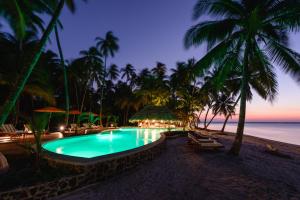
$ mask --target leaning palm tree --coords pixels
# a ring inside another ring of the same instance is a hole
[[[31,58],[29,64],[25,69],[23,74],[17,80],[13,92],[9,96],[3,107],[1,116],[0,120],[0,124],[3,124],[6,120],[9,114],[15,105],[17,100],[18,99],[28,80],[40,57],[44,47],[49,38],[50,34],[53,30],[63,8],[66,2],[68,6],[74,12],[74,4],[73,0],[59,0],[54,10],[49,23],[47,27],[43,33],[39,43],[36,47],[36,51]],[[13,22],[11,26],[15,26],[21,30],[25,30],[26,24],[24,20],[24,15],[29,15],[29,16],[33,14],[35,10],[28,10],[28,5],[32,6],[33,8],[38,7],[38,11],[44,13],[47,9],[44,1],[36,1],[32,3],[27,2],[27,7],[24,8],[24,10],[19,6],[18,1],[13,1],[14,3],[15,10],[17,10],[17,15],[6,15],[4,11],[10,8],[9,6],[5,7],[0,6],[1,7],[0,12],[1,16],[3,16],[9,21],[12,19],[17,19],[18,23]],[[54,1],[45,1],[49,3]],[[3,2],[9,2],[7,1],[0,1]],[[31,21],[35,21],[32,18]]]
[[[226,93],[223,93],[219,94],[213,103],[212,106],[213,115],[211,119],[208,123],[205,128],[206,128],[210,125],[213,120],[218,114],[226,116],[231,116],[234,114],[235,108],[235,103],[232,97],[227,95]]]
[[[99,51],[104,57],[104,67],[103,74],[104,74],[102,82],[103,84],[101,88],[100,105],[100,116],[102,116],[102,112],[103,110],[102,106],[103,100],[103,95],[105,84],[106,73],[107,57],[109,56],[114,57],[116,51],[117,52],[119,49],[118,41],[119,39],[115,36],[114,36],[112,31],[108,31],[106,34],[105,38],[98,37],[96,38],[97,44],[96,44],[99,49]],[[102,124],[102,120],[100,120],[101,126]]]
[[[228,76],[233,66],[232,62],[237,60],[243,64],[240,66],[241,78],[240,95],[241,95],[239,116],[239,120],[235,139],[229,152],[235,155],[239,154],[242,142],[244,129],[246,110],[246,103],[247,99],[251,99],[247,92],[251,90],[249,84],[249,76],[250,72],[257,72],[263,82],[265,87],[262,86],[261,82],[256,82],[256,87],[259,91],[263,91],[260,95],[264,98],[272,101],[275,97],[277,84],[274,64],[280,67],[287,73],[300,82],[300,55],[288,47],[288,32],[300,30],[300,1],[278,0],[279,1],[269,0],[264,1],[256,0],[241,0],[237,1],[229,0],[223,0],[205,1],[199,0],[194,9],[194,18],[198,19],[203,15],[208,14],[211,20],[198,23],[187,31],[185,38],[185,47],[202,45],[206,41],[208,52],[196,64],[197,68],[196,73],[200,74],[216,66],[221,70],[219,84]],[[236,54],[235,59],[227,59],[234,53]]]

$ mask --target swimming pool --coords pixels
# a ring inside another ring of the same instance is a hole
[[[105,131],[98,134],[79,136],[60,139],[48,142],[42,145],[44,149],[53,153],[70,156],[84,158],[92,158],[120,152],[125,151],[143,146],[156,141],[161,137],[160,133],[168,130],[166,129],[157,129],[129,128],[122,128],[114,130]]]

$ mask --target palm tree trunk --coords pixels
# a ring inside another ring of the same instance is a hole
[[[236,134],[235,139],[229,152],[230,154],[234,155],[238,155],[240,151],[242,143],[244,128],[246,112],[247,91],[248,79],[248,55],[250,43],[248,38],[246,43],[246,47],[245,48],[243,66],[242,77],[241,92],[240,109],[238,125]]]
[[[207,128],[211,123],[215,117],[216,117],[217,113],[213,115],[213,116],[206,126],[205,129],[207,129]]]
[[[125,121],[126,126],[128,122],[129,106],[127,106],[126,110]]]
[[[221,132],[223,133],[225,129],[227,122],[230,116],[229,114],[227,115],[222,127]]]
[[[222,128],[221,130],[222,134],[224,131],[229,118],[231,115],[231,113],[230,113],[227,115]],[[235,107],[239,101],[241,97],[241,96],[240,94],[236,101],[234,105],[233,106]]]
[[[16,109],[15,110],[16,114],[15,119],[15,126],[17,126],[19,120],[20,106],[20,100],[17,100],[16,105]]]
[[[83,96],[81,103],[80,112],[84,111],[83,110],[84,103],[87,91],[88,86],[88,82],[87,81],[86,85]]]
[[[199,124],[201,123],[201,116],[204,110],[202,109],[197,117],[197,126],[195,127],[199,128]]]
[[[100,114],[99,112],[100,118],[100,126],[102,126],[102,119],[103,105],[102,107],[103,101],[103,97],[104,89],[106,82],[105,83],[106,77],[106,64],[107,56],[105,56],[104,61],[104,70],[102,82],[101,92],[100,103]]]
[[[209,106],[205,116],[204,123],[204,127],[206,130],[206,124],[208,115],[210,108]]]
[[[48,40],[49,36],[53,29],[61,12],[65,2],[65,0],[60,0],[55,10],[51,20],[46,29],[37,47],[36,52],[33,57],[23,77],[18,81],[17,82],[16,87],[6,101],[3,107],[2,114],[0,120],[0,125],[4,123],[5,123],[6,120],[11,111],[24,88],[30,76],[40,57],[43,51],[43,48]]]
[[[61,46],[58,32],[57,25],[55,27],[55,33],[57,45],[60,57],[61,66],[63,67],[64,83],[65,95],[66,113],[65,120],[65,124],[66,128],[68,126],[69,114],[69,107],[70,109],[69,100],[69,92],[68,85],[67,74],[67,70],[64,62],[64,58]]]
[[[74,87],[75,91],[76,101],[77,109],[79,109],[79,103],[78,90],[77,84],[78,83],[74,82]]]

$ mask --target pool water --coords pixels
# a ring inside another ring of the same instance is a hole
[[[48,142],[43,144],[43,148],[49,151],[54,153],[77,157],[87,158],[91,158],[124,151],[136,148],[153,142],[157,140],[161,137],[160,133],[168,129],[153,129],[131,128],[122,128],[117,130],[105,131],[98,134],[79,136],[60,139]]]

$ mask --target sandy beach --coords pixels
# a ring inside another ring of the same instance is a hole
[[[57,199],[73,200],[74,199],[173,199],[300,199],[300,146],[293,145],[247,136],[244,137],[244,142],[241,153],[239,157],[233,157],[226,154],[232,142],[233,136],[227,135],[221,135],[219,141],[226,146],[224,149],[216,153],[195,151],[188,142],[187,137],[181,137],[167,140],[166,144],[166,148],[160,156],[133,169],[104,181],[61,196]],[[279,149],[280,152],[293,157],[290,159],[278,157],[265,152],[265,145],[267,143]]]

